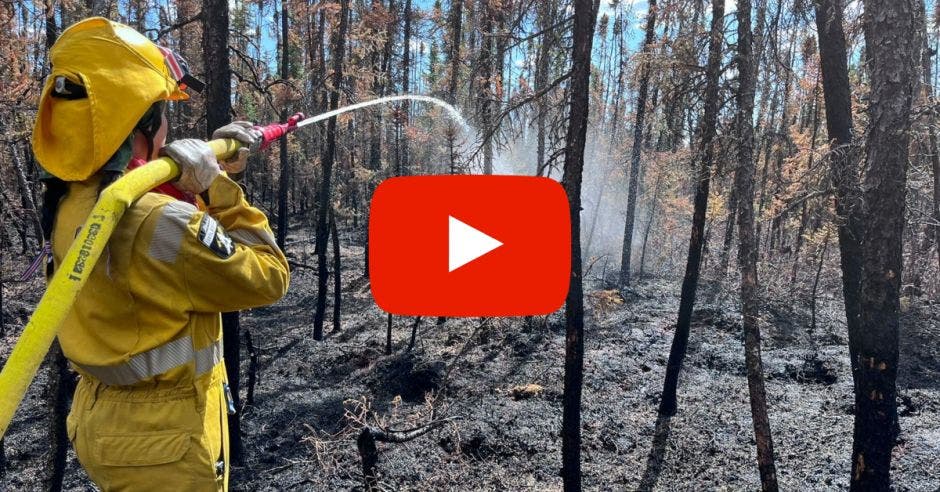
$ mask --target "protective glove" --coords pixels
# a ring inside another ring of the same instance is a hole
[[[228,159],[219,163],[221,167],[233,180],[238,181],[240,180],[246,168],[250,152],[248,148],[242,147],[237,151],[235,155]]]
[[[194,139],[183,139],[171,143],[162,149],[160,153],[172,159],[178,164],[180,171],[180,177],[172,184],[179,190],[194,194],[200,194],[207,190],[212,183],[221,173],[221,169],[213,152],[206,142]]]
[[[220,128],[214,131],[212,135],[212,139],[233,139],[240,142],[252,152],[258,150],[263,141],[263,135],[261,131],[255,128],[253,123],[245,121],[236,121]]]
[[[220,163],[222,169],[228,173],[232,178],[237,180],[245,170],[249,154],[258,150],[262,144],[263,138],[262,132],[256,128],[253,123],[245,121],[237,121],[220,128],[213,132],[212,139],[219,139],[230,138],[238,141],[244,145],[233,157]]]

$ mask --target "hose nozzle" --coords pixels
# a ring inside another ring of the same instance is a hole
[[[260,149],[265,150],[274,142],[297,129],[299,122],[305,119],[305,114],[298,112],[292,116],[284,123],[276,123],[261,127],[261,126],[255,127],[262,132],[263,138]]]

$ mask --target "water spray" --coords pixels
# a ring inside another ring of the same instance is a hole
[[[438,106],[444,109],[457,123],[466,128],[467,124],[461,114],[455,107],[440,99],[428,96],[418,95],[395,95],[358,103],[306,119],[298,124],[297,129],[344,113],[353,111],[376,105],[394,102],[409,100],[430,103]]]

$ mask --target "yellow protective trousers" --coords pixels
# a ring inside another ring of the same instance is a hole
[[[196,380],[193,384],[167,389],[107,386],[90,377],[80,377],[67,423],[68,436],[82,465],[92,480],[104,491],[227,491],[228,473],[228,435],[224,364],[219,363],[206,375]]]

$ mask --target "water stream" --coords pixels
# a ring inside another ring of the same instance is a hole
[[[338,109],[308,118],[297,124],[298,129],[299,128],[334,117],[341,114],[380,104],[409,100],[430,103],[438,106],[444,109],[451,118],[460,126],[464,133],[468,135],[472,133],[472,129],[467,123],[461,114],[455,107],[440,99],[428,96],[418,95],[395,95],[362,102],[343,107]]]

